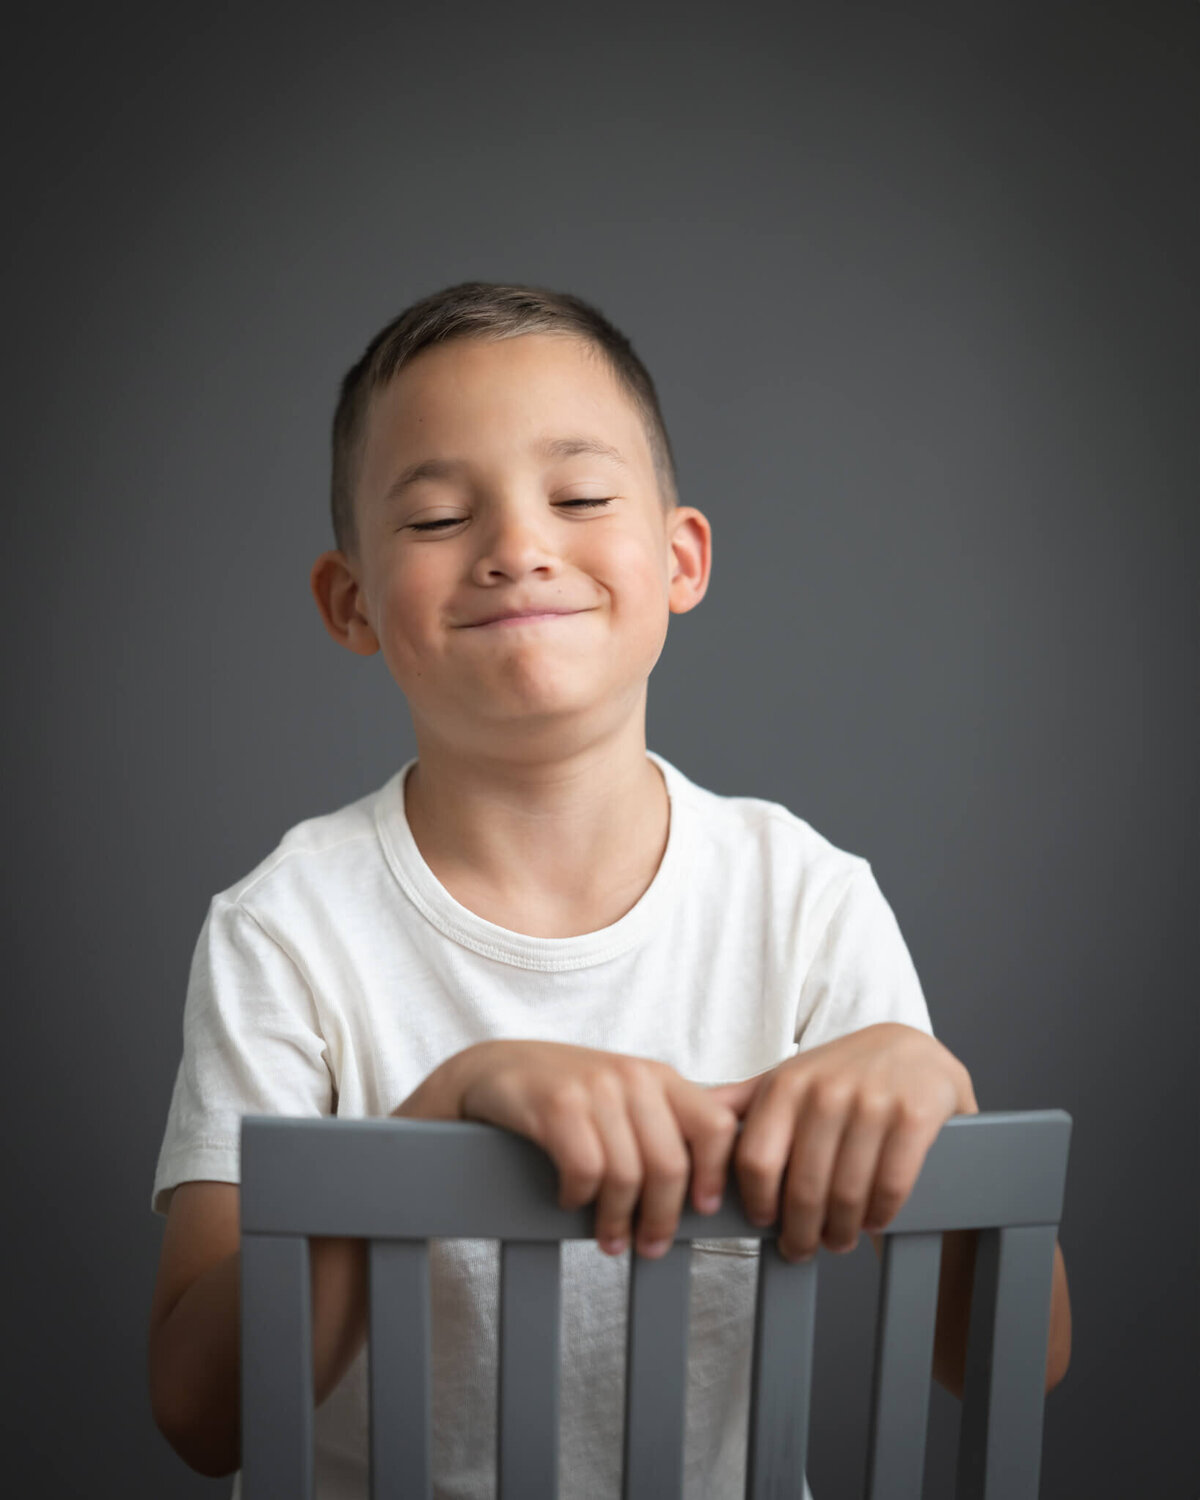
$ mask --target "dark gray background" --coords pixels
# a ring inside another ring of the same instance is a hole
[[[465,278],[543,283],[592,299],[631,337],[656,379],[679,461],[682,498],[711,517],[716,555],[709,597],[672,629],[652,682],[647,742],[705,787],[782,800],[835,842],[870,858],[907,934],[940,1036],[967,1062],[983,1109],[1064,1106],[1076,1120],[1063,1238],[1075,1315],[1074,1364],[1046,1407],[1044,1497],[1196,1495],[1196,794],[1197,11],[1194,5],[905,5],[164,7],[149,4],[29,11],[7,39],[6,393],[10,994],[5,1146],[10,1380],[5,1465],[19,1495],[220,1495],[230,1483],[192,1476],[151,1425],[145,1379],[146,1322],[162,1234],[149,1195],[179,1053],[186,970],[209,897],[257,864],[289,826],[373,789],[413,750],[406,707],[379,660],[357,660],[328,641],[307,590],[307,568],[327,542],[327,433],[338,379],[378,327],[416,297]],[[851,1495],[862,1471],[870,1250],[828,1267],[821,1325],[812,1481],[819,1500]],[[957,1403],[935,1392],[930,1493],[946,1494]]]

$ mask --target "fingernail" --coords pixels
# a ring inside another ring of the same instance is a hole
[[[665,1254],[671,1245],[672,1241],[668,1239],[659,1239],[646,1242],[641,1249],[642,1255],[649,1258],[658,1258]]]
[[[698,1212],[709,1214],[713,1213],[720,1207],[721,1199],[720,1194],[710,1193],[699,1196],[696,1200],[696,1207]]]
[[[751,1223],[759,1227],[765,1227],[770,1225],[773,1221],[773,1216],[770,1212],[754,1211],[747,1215]]]
[[[627,1241],[624,1237],[613,1237],[600,1240],[601,1249],[606,1253],[612,1255],[617,1255],[621,1253],[626,1249]]]

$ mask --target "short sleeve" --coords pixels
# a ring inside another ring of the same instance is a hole
[[[932,1034],[932,1023],[916,970],[896,918],[865,860],[853,874],[832,912],[802,986],[798,1007],[795,1038],[801,1052],[876,1023],[898,1022]]]
[[[154,1178],[151,1212],[166,1215],[172,1188],[186,1180],[240,1181],[240,1127],[243,1114],[326,1115],[333,1112],[334,1090],[326,1042],[320,1031],[314,995],[295,962],[244,906],[223,896],[213,899],[193,955],[183,1016],[183,1047]]]

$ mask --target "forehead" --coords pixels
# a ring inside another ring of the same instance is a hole
[[[500,340],[462,339],[425,349],[371,400],[365,427],[360,484],[365,495],[381,495],[406,465],[427,460],[464,461],[468,464],[546,464],[536,456],[549,442],[564,437],[589,437],[616,448],[633,472],[653,476],[648,441],[637,409],[598,350],[577,337],[558,334],[529,334]]]

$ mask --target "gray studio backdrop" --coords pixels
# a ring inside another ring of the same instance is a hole
[[[179,1052],[187,967],[209,898],[257,864],[289,826],[377,787],[413,749],[407,710],[381,663],[340,653],[324,634],[306,587],[310,561],[326,544],[327,431],[338,379],[379,325],[416,297],[462,278],[540,282],[592,299],[629,334],[657,381],[679,462],[682,495],[714,524],[714,580],[700,609],[676,620],[650,687],[649,744],[713,791],[779,799],[841,846],[869,857],[908,937],[940,1037],[967,1062],[983,1109],[1064,1106],[1077,1121],[1062,1236],[1075,1310],[1074,1366],[1047,1403],[1044,1497],[1195,1495],[1195,966],[1196,42],[1193,6],[1013,5],[897,6],[81,7],[27,14],[7,39],[6,397],[9,894],[5,1188],[9,1349],[6,1466],[21,1496],[199,1496],[229,1489],[189,1473],[152,1426],[145,1383],[146,1322],[163,1229],[148,1203]],[[864,1249],[823,1273],[845,1333],[822,1321],[811,1479],[820,1500],[858,1493],[874,1257]],[[955,1401],[935,1393],[929,1493],[944,1495],[953,1464]]]

